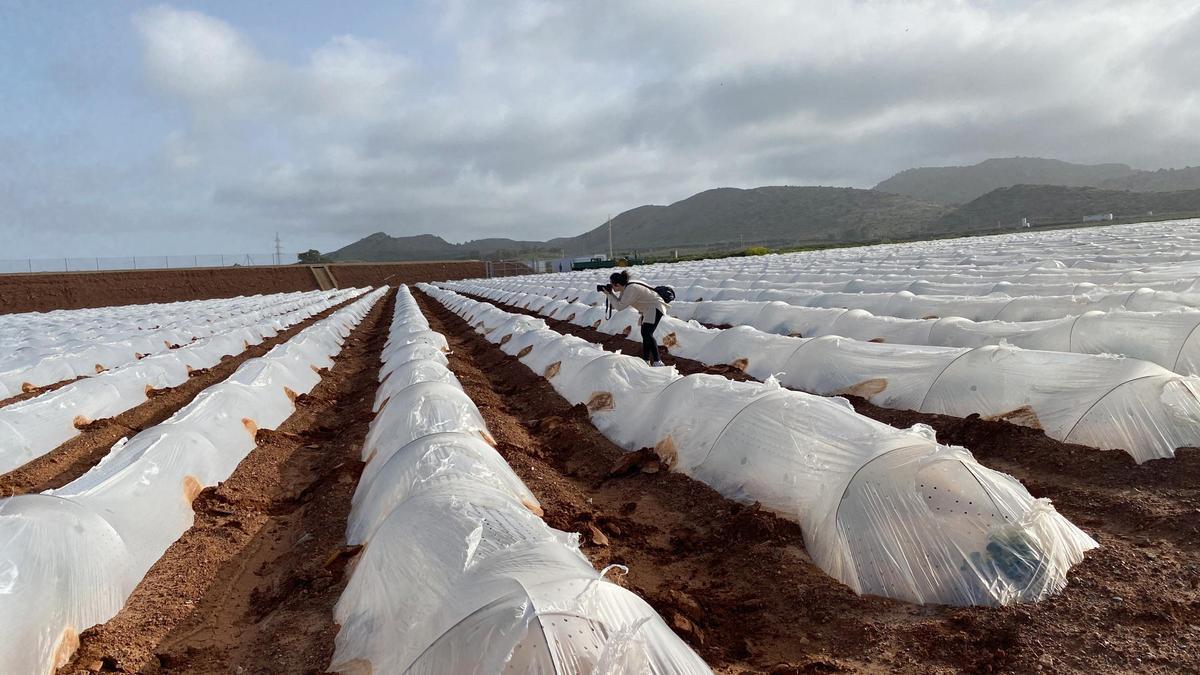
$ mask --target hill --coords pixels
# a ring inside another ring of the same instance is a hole
[[[623,212],[612,219],[613,237],[621,251],[720,248],[733,248],[754,245],[785,246],[919,236],[928,225],[949,212],[947,207],[878,191],[847,188],[774,186],[749,189],[721,188],[705,191],[669,206],[645,205]],[[576,237],[557,238],[546,242],[490,239],[454,244],[432,234],[397,238],[378,232],[327,255],[333,260],[350,261],[465,259],[538,251],[557,256],[561,252],[571,256],[608,252],[608,228],[607,223]]]
[[[1200,189],[1140,192],[1092,187],[1021,184],[997,188],[956,208],[881,191],[846,188],[774,186],[748,189],[722,188],[705,191],[667,206],[645,205],[618,214],[611,223],[617,252],[665,253],[673,249],[689,252],[738,250],[753,245],[777,247],[860,243],[982,233],[1014,228],[1024,217],[1036,224],[1079,223],[1086,214],[1112,213],[1118,218],[1137,218],[1148,213],[1186,215],[1200,214]],[[380,231],[327,255],[334,261],[386,261],[547,258],[605,253],[608,249],[607,223],[582,234],[543,242],[502,238],[479,239],[455,245],[431,234],[395,238]],[[1141,183],[1149,188],[1189,181],[1192,169],[1173,172],[1139,172],[1159,178]]]
[[[721,188],[705,191],[668,206],[643,206],[625,212],[613,218],[613,233],[622,248],[643,250],[706,247],[735,247],[753,244],[777,246],[866,240],[917,235],[932,220],[946,213],[945,207],[898,195],[851,188],[775,186],[749,189]],[[549,247],[579,254],[607,250],[608,232],[606,224],[581,235],[548,242]]]
[[[1050,159],[1017,157],[989,159],[972,166],[929,167],[904,170],[876,185],[875,190],[905,195],[918,199],[948,205],[964,204],[997,189],[1020,185],[1099,186],[1107,181],[1120,181],[1142,173],[1124,164],[1081,165]]]
[[[1160,169],[1156,171],[1138,171],[1131,175],[1108,179],[1096,186],[1107,189],[1137,191],[1141,192],[1152,191],[1176,191],[1200,189],[1200,167],[1186,167],[1182,169]]]
[[[1169,192],[1135,192],[1084,187],[1029,185],[1019,185],[997,189],[941,217],[931,228],[946,233],[961,233],[1011,226],[1028,216],[1034,223],[1077,223],[1087,214],[1113,213],[1116,218],[1140,217],[1152,212],[1159,214],[1171,213],[1192,214],[1200,212],[1200,189]]]
[[[402,237],[393,237],[382,232],[377,232],[371,235],[328,254],[329,259],[337,261],[397,261],[479,259],[494,257],[498,254],[508,254],[539,249],[543,244],[539,242],[494,238],[469,241],[461,244],[452,244],[438,236],[426,234]]]

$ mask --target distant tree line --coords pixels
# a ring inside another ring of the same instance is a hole
[[[320,264],[334,262],[328,256],[324,255],[318,249],[310,249],[297,255],[300,263],[305,264]]]

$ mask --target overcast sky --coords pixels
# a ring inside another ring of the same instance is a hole
[[[1142,169],[1200,164],[1200,5],[1195,2],[1016,2],[654,1],[304,2],[285,0],[156,4],[122,1],[0,1],[0,258],[270,251],[277,230],[287,251],[336,248],[377,230],[399,235],[433,232],[455,242],[488,235],[535,239],[584,232],[614,213],[645,203],[667,204],[709,187],[810,184],[869,187],[904,167],[972,163],[994,156],[1042,156],[1082,162],[1120,161]]]

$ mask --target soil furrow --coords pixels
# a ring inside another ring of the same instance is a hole
[[[64,380],[44,386],[31,388],[5,399],[0,400],[0,408],[22,401],[34,398],[44,393],[58,389],[81,379],[83,377],[78,377],[72,379]]]
[[[503,455],[541,501],[548,524],[561,530],[580,532],[584,551],[598,569],[615,562],[629,566],[629,575],[609,577],[646,598],[709,663],[732,672],[763,670],[782,662],[811,668],[838,656],[821,646],[811,646],[791,637],[816,622],[803,621],[821,605],[854,599],[853,593],[815,567],[807,556],[798,526],[757,509],[733,503],[703,484],[678,474],[658,470],[653,460],[613,475],[627,454],[594,429],[583,406],[570,406],[544,379],[476,334],[465,322],[422,294],[416,295],[434,330],[445,333],[451,345],[451,367],[484,415]],[[903,604],[875,598],[883,612],[906,612]]]
[[[1051,498],[1062,512],[1079,524],[1098,527],[1139,541],[1168,540],[1174,545],[1191,550],[1200,549],[1200,448],[1180,448],[1175,458],[1150,461],[1138,466],[1128,454],[1120,450],[1107,451],[1051,439],[1043,431],[1001,420],[983,420],[977,414],[964,418],[879,407],[860,397],[847,396],[858,413],[901,429],[920,423],[934,428],[940,442],[967,447],[981,463],[1019,478],[1035,496]],[[544,319],[554,330],[578,336],[613,350],[640,358],[641,343],[559,320],[542,317],[537,312],[499,304],[503,309]],[[710,373],[742,381],[754,380],[733,366],[709,366],[694,360],[671,356],[665,347],[664,361],[684,374]]]
[[[1200,668],[1200,561],[1195,554],[1194,522],[1196,491],[1196,453],[1184,450],[1179,458],[1136,467],[1126,454],[1067,445],[1016,425],[881,409],[856,399],[858,412],[898,426],[923,422],[937,428],[941,441],[966,445],[985,463],[1018,476],[1036,496],[1050,496],[1063,513],[1090,532],[1102,545],[1072,570],[1067,590],[1039,604],[1002,608],[923,607],[854,595],[828,579],[771,577],[780,550],[803,546],[799,539],[774,534],[749,542],[708,537],[698,549],[620,552],[632,563],[631,581],[668,618],[675,609],[665,590],[682,589],[707,610],[696,625],[705,633],[706,645],[689,639],[718,670],[737,672],[744,669],[786,673],[836,669],[923,672],[1062,670],[1124,672],[1195,670]],[[547,318],[550,327],[640,357],[641,344]],[[526,460],[522,452],[514,466],[541,499],[545,484],[571,480],[572,466],[564,472],[520,470]],[[729,366],[712,367],[667,355],[664,360],[686,374],[708,372],[742,380],[751,379]],[[523,379],[505,389],[512,407],[539,386]],[[536,445],[547,456],[579,454],[572,446]],[[741,548],[752,554],[735,569],[723,549]],[[509,372],[502,358],[493,355],[486,378]],[[470,328],[439,305],[433,309],[458,330]],[[734,650],[735,635],[767,653]],[[740,611],[723,614],[709,609],[710,605],[729,611],[722,603],[734,599]],[[728,576],[721,582],[705,579],[714,564]],[[1138,528],[1144,510],[1148,519],[1166,514],[1168,520]],[[560,400],[548,384],[538,394]],[[496,348],[474,347],[477,352],[505,355]],[[597,492],[614,481],[593,481]],[[653,482],[656,476],[635,476],[634,481]],[[585,481],[579,493],[595,498]],[[503,306],[507,310],[537,316],[534,312]],[[487,343],[477,336],[467,344]],[[703,571],[686,568],[699,562]],[[422,294],[422,303],[437,305]]]
[[[59,673],[108,671],[158,673],[321,673],[328,666],[337,630],[331,611],[344,586],[344,569],[355,551],[347,549],[344,538],[351,497],[361,471],[360,448],[372,416],[371,408],[395,295],[379,302],[350,336],[314,391],[297,399],[297,411],[276,430],[259,430],[256,446],[225,482],[202,491],[194,502],[195,523],[153,566],[116,618],[84,632],[76,656]]]
[[[0,476],[0,495],[7,496],[37,492],[60,487],[81,476],[108,454],[113,444],[122,438],[162,422],[189,403],[204,389],[227,378],[244,362],[263,355],[276,345],[285,342],[308,326],[336,311],[353,300],[349,300],[285,330],[274,337],[251,347],[236,356],[227,356],[211,368],[194,371],[186,382],[176,387],[153,391],[147,401],[114,417],[96,420],[85,426],[79,435],[38,458]]]

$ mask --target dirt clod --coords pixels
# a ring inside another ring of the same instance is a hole
[[[678,590],[672,589],[666,592],[666,597],[679,611],[682,614],[695,622],[699,622],[703,620],[704,616],[704,611],[698,602],[688,594]]]
[[[590,539],[592,543],[598,546],[609,546],[609,539],[595,524],[588,524],[588,530],[590,535]]]
[[[673,613],[671,617],[671,625],[675,630],[696,643],[703,645],[705,641],[704,632],[689,619],[680,613]]]
[[[653,449],[645,448],[637,451],[623,454],[614,464],[608,473],[608,477],[618,477],[637,472],[648,474],[658,473],[662,468],[662,463]]]

